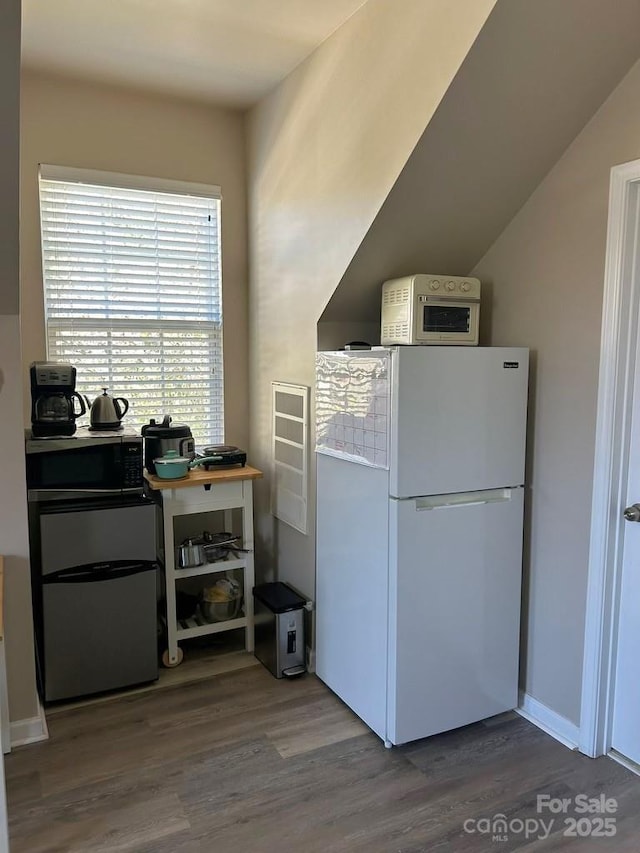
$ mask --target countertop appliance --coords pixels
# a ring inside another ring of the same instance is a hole
[[[33,436],[71,436],[76,430],[76,419],[86,413],[85,404],[81,396],[75,391],[76,369],[72,364],[52,362],[35,362],[30,365],[31,406],[31,417]],[[78,401],[79,411],[75,408]]]
[[[95,431],[107,431],[118,430],[122,428],[121,422],[129,408],[128,400],[122,397],[112,397],[107,393],[108,387],[102,387],[103,394],[96,397],[91,404],[87,398],[87,404],[90,409],[90,430]]]
[[[477,278],[421,274],[385,281],[382,290],[381,327],[381,345],[402,344],[462,345],[477,346],[479,338],[479,323],[481,284]]]
[[[242,467],[246,465],[247,454],[236,446],[228,445],[211,445],[204,448],[201,453],[195,455],[200,458],[208,458],[203,464],[204,469],[207,470],[214,468],[238,465]]]
[[[404,743],[474,722],[517,707],[525,445],[529,351],[522,348],[392,347],[357,353],[318,353],[316,398],[317,434],[317,673],[388,745]]]
[[[174,423],[170,415],[165,415],[161,423],[157,423],[155,419],[151,419],[149,424],[144,425],[141,430],[144,441],[144,466],[150,474],[156,474],[154,459],[163,457],[170,450],[175,450],[179,455],[193,460],[195,456],[195,444],[190,427],[186,424]]]
[[[132,429],[122,429],[119,433],[90,431],[88,427],[82,427],[71,437],[38,438],[31,434],[26,435],[26,459],[28,498],[33,501],[71,500],[138,495],[143,493],[143,451],[142,438]]]

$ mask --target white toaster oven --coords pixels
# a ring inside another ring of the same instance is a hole
[[[381,345],[405,344],[442,345],[478,345],[481,284],[477,278],[422,274],[417,274],[384,282],[382,290],[381,331]]]

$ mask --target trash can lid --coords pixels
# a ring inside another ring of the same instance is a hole
[[[253,595],[273,612],[277,614],[299,609],[305,606],[306,599],[299,595],[285,583],[281,582],[270,582],[254,587],[253,591]]]

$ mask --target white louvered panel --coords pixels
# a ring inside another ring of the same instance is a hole
[[[271,510],[273,515],[303,533],[307,533],[308,440],[309,387],[279,382],[272,382],[273,416],[272,425],[273,457],[273,470],[271,494]]]
[[[124,396],[131,402],[126,422],[138,428],[152,417],[171,414],[174,420],[189,423],[198,444],[224,442],[222,319],[220,259],[220,204],[218,188],[202,188],[203,195],[186,193],[138,189],[141,179],[114,175],[124,186],[107,186],[109,176],[98,172],[96,185],[82,172],[82,184],[70,169],[70,180],[63,180],[63,169],[43,166],[40,191],[48,357],[76,365],[78,390],[93,398],[105,384],[113,395]]]

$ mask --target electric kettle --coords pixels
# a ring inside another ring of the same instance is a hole
[[[99,396],[90,404],[87,398],[88,405],[90,405],[90,430],[98,431],[107,430],[117,430],[121,428],[121,421],[127,412],[129,407],[128,401],[124,398],[113,398],[107,394],[107,388],[103,386],[103,394]]]

